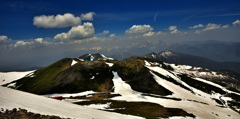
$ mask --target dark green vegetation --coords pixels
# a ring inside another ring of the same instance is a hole
[[[60,73],[70,67],[72,60],[73,59],[65,58],[51,65],[40,69],[34,72],[34,77],[25,77],[20,80],[17,81],[16,85],[17,89],[33,93],[40,94],[44,94],[44,92],[48,92],[48,91],[53,85],[53,78]]]
[[[129,84],[131,85],[131,87],[133,90],[145,93],[149,93],[161,95],[170,95],[173,93],[161,86],[156,82],[152,75],[149,71],[150,70],[143,65],[145,65],[144,60],[140,59],[137,57],[130,57],[130,58],[123,60],[115,62],[113,67],[112,67],[114,71],[117,71],[118,75],[125,81]]]
[[[108,109],[114,109],[112,110],[106,110],[109,111],[116,112],[118,113],[134,115],[143,117],[149,119],[156,119],[160,117],[165,118],[166,118],[174,116],[183,116],[196,117],[192,114],[190,114],[185,111],[181,109],[173,108],[166,108],[160,105],[152,103],[144,102],[131,102],[119,101],[101,100],[96,100],[92,101],[86,101],[75,103],[81,105],[100,104],[106,104],[110,102],[111,103]]]
[[[22,109],[18,109],[18,111],[15,107],[13,110],[6,110],[5,112],[1,112],[0,110],[0,119],[64,119],[57,116],[42,115],[33,113],[31,112],[26,111],[28,110]]]

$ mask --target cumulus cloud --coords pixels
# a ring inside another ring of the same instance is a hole
[[[164,33],[161,31],[158,32],[154,34],[159,35],[166,35],[166,33]]]
[[[190,29],[194,29],[204,27],[204,25],[200,24],[197,25],[189,27]]]
[[[143,34],[143,36],[148,37],[149,36],[153,36],[154,34],[154,32],[150,32]]]
[[[13,45],[15,48],[20,47],[33,48],[39,46],[47,45],[51,43],[46,41],[42,38],[37,38],[35,39],[34,39],[30,41],[21,41],[23,40],[18,41],[14,44]]]
[[[133,25],[131,28],[125,31],[126,34],[141,34],[152,31],[154,29],[149,25]]]
[[[0,38],[0,44],[7,44],[11,43],[11,39],[10,39],[6,36],[5,35],[1,35]]]
[[[111,33],[110,38],[112,38],[116,37],[116,34],[112,34]]]
[[[109,34],[109,31],[108,30],[104,30],[101,34],[100,32],[99,35],[102,35]]]
[[[93,16],[96,15],[94,12],[90,12],[85,14],[81,14],[81,16],[80,16],[82,20],[86,20],[91,21],[93,20]]]
[[[75,26],[81,24],[81,20],[80,17],[76,17],[72,14],[68,13],[63,14],[65,15],[61,15],[59,14],[55,16],[53,15],[48,15],[50,16],[43,15],[34,17],[33,22],[34,25],[40,28],[62,28],[71,26]]]
[[[237,20],[232,23],[234,26],[240,25],[240,20]]]
[[[231,26],[227,24],[227,25],[222,26],[222,28],[229,28]]]
[[[214,30],[224,28],[228,28],[231,26],[227,24],[225,25],[218,24],[208,23],[205,27],[204,29],[200,30],[196,30],[195,32],[196,34],[200,34],[201,32]]]
[[[212,30],[221,28],[221,24],[214,24],[211,23],[207,24],[207,25],[205,29],[202,30],[205,31]]]
[[[57,34],[54,38],[55,41],[62,41],[77,40],[82,40],[84,39],[93,37],[94,35],[95,30],[92,23],[86,22],[88,23],[85,23],[82,25],[75,26],[73,27],[66,33]]]
[[[177,26],[170,26],[169,29],[171,32],[169,33],[174,34],[175,34],[179,32],[177,28]]]

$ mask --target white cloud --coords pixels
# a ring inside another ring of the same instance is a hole
[[[158,32],[154,34],[159,35],[166,35],[166,33],[164,33],[161,31]]]
[[[48,16],[44,15],[34,17],[33,22],[34,25],[40,28],[62,28],[71,26],[75,26],[81,24],[81,20],[80,17],[76,17],[72,14],[68,13],[63,14],[65,15],[61,15],[59,14],[55,16],[53,15]]]
[[[131,28],[125,31],[126,34],[142,34],[153,30],[153,28],[149,25],[133,25]]]
[[[202,30],[205,31],[212,30],[221,28],[221,24],[214,24],[211,23],[207,24],[207,25],[205,29]]]
[[[95,31],[92,23],[86,22],[88,23],[85,23],[82,25],[75,26],[73,27],[66,33],[57,34],[54,38],[54,40],[59,41],[77,40],[80,40],[93,37],[94,35],[94,33]]]
[[[200,24],[196,25],[188,28],[193,29],[204,27],[204,25]]]
[[[237,20],[232,23],[234,26],[239,25],[240,25],[240,20]]]
[[[21,40],[16,42],[16,43],[12,45],[15,47],[22,47],[27,46],[25,47],[31,48],[43,45],[47,45],[51,43],[46,41],[42,38],[37,38],[35,39],[34,39],[30,41],[21,41]]]
[[[112,38],[116,37],[116,34],[112,34],[111,33],[110,38]]]
[[[80,16],[82,20],[86,20],[91,21],[93,20],[93,15],[97,15],[93,12],[90,12],[85,14],[81,14],[81,16]]]
[[[200,34],[201,32],[214,30],[224,28],[228,28],[231,26],[227,24],[225,25],[218,24],[208,23],[205,27],[204,29],[200,30],[196,30],[195,32],[196,34]]]
[[[108,30],[104,30],[101,34],[100,32],[99,35],[102,35],[109,34],[109,31]]]
[[[7,44],[11,43],[11,39],[10,39],[6,36],[5,35],[1,35],[0,38],[0,44]]]
[[[154,32],[149,32],[144,34],[142,35],[147,37],[148,36],[153,36],[154,34]]]
[[[169,29],[171,32],[169,33],[174,34],[179,33],[178,28],[177,30],[177,26],[170,26]]]
[[[20,47],[28,45],[33,44],[33,42],[29,42],[21,41],[17,41],[14,45],[14,47]]]
[[[227,24],[227,25],[222,26],[222,28],[229,28],[231,26]]]

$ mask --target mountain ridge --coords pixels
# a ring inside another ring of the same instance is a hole
[[[185,73],[178,72],[175,66],[153,58],[139,57],[134,56],[123,60],[106,60],[99,58],[94,58],[95,60],[82,59],[78,58],[65,58],[56,62],[51,65],[40,69],[20,79],[4,85],[15,89],[41,95],[46,94],[46,96],[51,98],[69,101],[75,104],[97,108],[106,111],[111,111],[123,114],[129,114],[142,117],[155,119],[160,117],[164,118],[168,118],[172,116],[181,116],[207,118],[227,118],[238,117],[240,113],[239,108],[240,93],[236,92],[231,85],[226,83],[218,83]],[[163,111],[167,111],[169,113],[160,113],[154,109],[160,109]],[[171,56],[172,54],[168,52],[164,56]],[[134,105],[139,108],[131,108],[130,105]],[[171,112],[172,109],[178,112],[178,113]],[[92,56],[93,54],[87,54],[88,56]],[[70,95],[74,93],[80,93],[78,94]],[[104,107],[98,106],[100,105],[105,105]]]
[[[214,70],[230,70],[235,72],[240,73],[240,63],[236,62],[219,62],[206,58],[198,56],[191,55],[182,53],[175,52],[168,50],[169,51],[164,51],[157,53],[151,53],[144,56],[145,57],[157,59],[164,61],[164,62],[178,64],[184,65],[188,65],[200,67],[206,68]],[[170,54],[172,55],[167,55]]]

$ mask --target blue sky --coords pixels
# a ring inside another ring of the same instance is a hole
[[[145,43],[153,43],[158,42],[168,44],[178,44],[184,42],[206,41],[211,40],[233,42],[239,42],[240,34],[240,1],[236,0],[147,0],[89,0],[85,1],[71,0],[64,1],[58,0],[7,0],[5,1],[0,1],[0,53],[1,55],[0,62],[3,62],[0,67],[16,67],[24,65],[29,66],[36,66],[36,61],[39,66],[45,65],[64,57],[76,57],[81,54],[95,52],[100,52],[109,54],[113,54],[120,51],[134,47],[146,47]],[[149,48],[149,51],[159,52],[157,48]],[[10,60],[16,58],[20,59],[18,61]]]
[[[70,1],[72,0],[64,1],[55,0],[45,1],[35,1],[37,0],[29,1],[13,1],[10,0],[6,1],[1,1],[0,10],[1,17],[0,22],[0,34],[8,36],[13,40],[27,40],[31,38],[48,37],[53,38],[57,33],[66,32],[71,28],[71,26],[64,28],[53,28],[49,29],[39,28],[33,25],[33,19],[35,16],[46,15],[53,15],[70,13],[76,16],[90,12],[95,12],[94,20],[92,22],[95,28],[95,33],[99,33],[105,30],[109,30],[110,32],[120,36],[124,35],[125,30],[130,28],[133,25],[140,25],[147,24],[154,27],[154,31],[161,30],[161,31],[166,30],[169,26],[176,25],[179,29],[188,30],[188,26],[193,26],[197,24],[206,24],[210,23],[221,24],[230,24],[240,18],[240,2],[236,0],[204,0],[150,0],[152,1],[147,0],[133,1],[125,0],[118,1],[106,0],[100,1],[96,0],[80,1]]]

